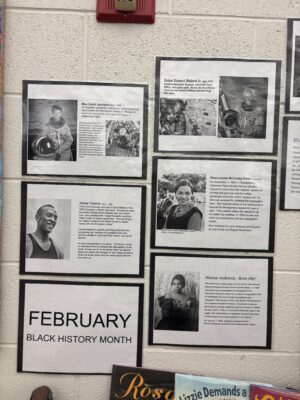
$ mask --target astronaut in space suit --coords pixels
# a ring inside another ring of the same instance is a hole
[[[265,123],[264,112],[262,108],[258,105],[256,93],[255,89],[248,87],[244,89],[242,97],[243,100],[240,105],[236,109],[238,116],[238,122],[237,131],[245,138],[265,138]]]

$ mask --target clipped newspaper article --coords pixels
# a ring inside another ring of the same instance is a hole
[[[259,251],[274,251],[276,161],[268,160],[186,158],[164,157],[153,157],[152,211],[152,248],[172,248]]]
[[[280,208],[281,210],[300,211],[300,117],[284,117],[283,122],[282,156],[281,173],[281,187]]]
[[[132,366],[141,366],[142,354],[143,289],[143,284],[78,282],[34,280],[20,280],[20,289],[18,352],[17,372],[78,374],[111,374],[113,363],[126,364]]]
[[[156,64],[155,126],[155,150],[162,152],[211,153],[276,154],[277,148],[280,76],[281,62],[265,60],[182,58],[157,57]]]
[[[149,345],[164,345],[230,347],[259,348],[271,348],[272,285],[273,263],[273,258],[193,255],[181,254],[153,254],[151,260],[151,272],[149,316]]]
[[[22,206],[20,272],[34,274],[101,275],[116,276],[120,275],[137,276],[143,276],[144,263],[145,203],[145,186],[67,184],[59,183],[46,183],[22,182]]]
[[[288,18],[287,43],[287,57],[286,80],[286,98],[285,109],[286,113],[300,113],[300,19]]]
[[[120,178],[146,178],[147,147],[148,103],[148,85],[102,83],[23,81],[23,175],[47,175],[90,176]]]

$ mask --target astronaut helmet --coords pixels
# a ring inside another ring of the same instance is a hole
[[[242,95],[243,101],[241,105],[244,110],[247,111],[253,111],[257,106],[257,97],[256,90],[250,87],[246,87],[244,90]]]
[[[35,148],[38,154],[42,156],[49,156],[54,154],[56,150],[57,146],[55,142],[49,137],[45,136],[43,136],[36,141]]]

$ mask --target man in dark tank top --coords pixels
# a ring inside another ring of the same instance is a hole
[[[34,233],[30,233],[26,235],[26,257],[29,258],[52,259],[63,259],[64,257],[63,253],[59,249],[54,242],[50,235],[56,225],[57,221],[57,213],[53,205],[47,204],[40,207],[37,211],[35,217],[37,224],[36,230]]]

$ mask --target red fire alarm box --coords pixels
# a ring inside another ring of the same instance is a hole
[[[127,23],[134,23],[153,24],[155,21],[155,0],[136,0],[136,7],[135,11],[117,11],[116,6],[116,0],[97,0],[97,4],[96,17],[99,22]]]

